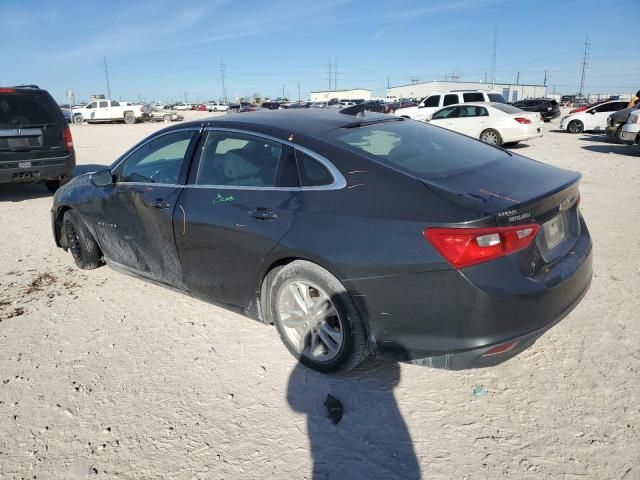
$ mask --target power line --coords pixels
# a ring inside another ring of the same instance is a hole
[[[588,33],[586,39],[584,43],[585,47],[584,52],[582,66],[581,79],[580,86],[579,95],[582,95],[583,93],[584,84],[586,72],[588,55],[590,44],[588,40]]]
[[[103,56],[103,67],[105,74],[107,89],[108,98],[111,99],[110,87],[109,80],[108,70],[109,66],[107,63],[106,55],[104,58]]]

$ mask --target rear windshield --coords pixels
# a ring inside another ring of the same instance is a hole
[[[61,111],[49,95],[44,93],[17,93],[0,93],[0,128],[11,128],[62,122]]]
[[[407,172],[420,178],[442,178],[482,167],[490,163],[506,158],[508,154],[501,150],[471,138],[420,122],[408,121],[391,121],[353,128],[344,128],[330,131],[331,140],[348,149],[390,166]]]
[[[497,105],[493,105],[493,107],[506,113],[511,114],[522,113],[522,110],[514,106],[506,104],[495,104]]]
[[[488,93],[488,96],[491,102],[503,103],[507,103],[506,102],[504,98],[501,94],[495,93]]]

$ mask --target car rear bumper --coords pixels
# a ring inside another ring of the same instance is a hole
[[[592,275],[592,243],[586,226],[582,220],[582,233],[568,254],[535,279],[526,277],[515,271],[509,257],[461,270],[447,270],[404,275],[393,278],[372,278],[354,282],[354,299],[370,322],[371,333],[375,340],[377,349],[384,355],[390,355],[399,360],[446,368],[469,368],[492,365],[510,358],[534,343],[537,338],[567,315],[579,302],[589,288]],[[487,351],[506,342],[516,342],[508,351],[486,357]]]
[[[76,164],[74,152],[64,156],[45,158],[40,158],[4,161],[0,161],[0,183],[34,183],[46,180],[56,180],[71,175]]]

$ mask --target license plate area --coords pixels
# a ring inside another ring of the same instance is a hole
[[[546,244],[547,250],[551,250],[558,246],[564,240],[566,232],[565,231],[565,227],[563,219],[564,215],[559,215],[543,224],[543,234]]]
[[[30,146],[30,143],[29,138],[25,137],[20,137],[16,138],[9,138],[7,139],[7,143],[9,148],[26,148]]]
[[[22,169],[31,168],[32,166],[32,162],[28,161],[21,161],[23,162],[18,162],[18,168]]]

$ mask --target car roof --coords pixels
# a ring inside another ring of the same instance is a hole
[[[398,119],[395,116],[366,112],[364,117],[342,114],[338,109],[286,109],[284,110],[262,110],[244,114],[232,114],[225,116],[220,116],[184,123],[170,127],[169,129],[180,129],[184,128],[208,126],[226,128],[236,128],[245,130],[266,131],[273,133],[279,133],[284,140],[292,133],[296,133],[311,136],[329,130],[344,127],[350,124],[380,120]]]

